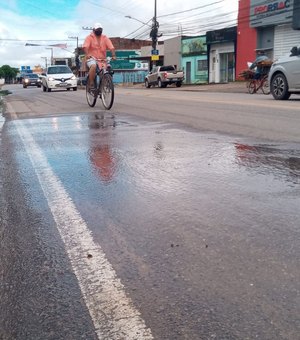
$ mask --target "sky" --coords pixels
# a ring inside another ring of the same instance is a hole
[[[90,32],[87,28],[92,27],[97,21],[103,25],[103,34],[113,37],[144,39],[149,39],[150,28],[154,15],[156,2],[156,13],[159,24],[159,32],[163,36],[158,40],[165,40],[180,35],[195,36],[205,34],[206,31],[235,26],[238,8],[238,0],[118,0],[0,0],[0,66],[7,65],[18,68],[25,66],[33,67],[38,65],[45,66],[46,58],[49,65],[52,52],[54,57],[73,57],[77,42],[77,36],[79,46],[83,44],[84,39]],[[67,44],[66,48],[49,47],[57,44]],[[40,46],[24,46],[27,44],[35,44]]]

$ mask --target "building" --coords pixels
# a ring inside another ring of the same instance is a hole
[[[179,70],[183,70],[185,75],[185,80],[183,81],[187,84],[192,84],[207,83],[208,79],[207,54],[206,36],[202,35],[200,36],[191,37],[189,36],[180,36],[169,39],[164,41],[164,65],[173,65]]]
[[[147,40],[127,39],[118,37],[110,38],[115,48],[117,60],[111,61],[112,68],[114,69],[114,76],[113,78],[115,83],[129,83],[144,82],[145,76],[149,70],[149,63],[150,59],[143,57],[141,52],[143,48],[147,49],[151,49],[151,41]],[[82,47],[78,47],[76,54],[78,54],[78,59],[75,57],[72,69],[77,70],[77,66],[79,66],[78,77],[82,80],[86,77],[87,71],[84,60],[85,55],[84,54]],[[77,60],[78,65],[75,66],[76,60]],[[106,53],[109,57],[110,52]]]
[[[207,83],[208,79],[208,71],[207,52],[206,35],[191,37],[183,37],[181,45],[182,64],[185,75],[185,83],[190,84]]]
[[[269,58],[274,60],[284,55],[289,54],[292,47],[300,45],[300,0],[245,0],[239,0],[237,48],[237,73],[239,73],[247,67],[247,62],[255,60],[257,50],[264,50]]]
[[[157,45],[157,52],[158,50],[157,60],[152,60],[153,56],[152,54],[153,48],[152,46],[143,46],[141,49],[141,55],[140,60],[146,62],[144,61],[148,62],[149,66],[149,70],[151,70],[155,61],[155,65],[163,65],[164,63],[164,42],[158,42]]]
[[[206,32],[206,41],[208,53],[209,74],[208,79],[208,83],[224,83],[231,82],[235,80],[236,53],[237,39],[237,26],[221,29]]]
[[[178,36],[164,41],[164,61],[165,65],[173,65],[177,67],[177,69],[182,69],[182,36]]]

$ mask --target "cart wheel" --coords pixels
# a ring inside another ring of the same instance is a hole
[[[270,90],[269,86],[268,79],[264,79],[263,81],[262,88],[262,92],[266,95],[270,94]]]
[[[256,92],[256,82],[255,80],[251,80],[250,84],[249,82],[248,92],[251,94],[257,93]]]

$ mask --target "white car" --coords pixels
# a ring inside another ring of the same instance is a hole
[[[275,100],[288,100],[291,94],[300,94],[300,47],[298,46],[293,47],[289,56],[285,56],[280,58],[272,64],[269,74],[269,82],[270,90]]]
[[[65,65],[52,65],[47,68],[46,73],[42,73],[42,88],[44,92],[51,92],[52,89],[63,89],[70,90],[72,87],[73,91],[77,91],[77,78],[69,67]]]

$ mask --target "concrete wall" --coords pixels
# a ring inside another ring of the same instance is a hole
[[[144,46],[142,47],[141,48],[141,57],[151,57],[152,46]],[[164,56],[164,44],[159,44],[157,45],[157,49],[159,52],[159,56]]]
[[[151,41],[147,40],[129,39],[117,37],[113,37],[111,38],[110,38],[116,50],[137,50],[141,49],[142,46],[151,46]]]
[[[181,60],[181,36],[179,36],[164,41],[165,49],[164,60],[164,64],[167,65],[176,65],[178,70],[182,69]]]
[[[256,29],[250,27],[250,20],[249,16],[250,0],[240,0],[239,3],[238,21],[237,38],[236,66],[236,76],[238,77],[239,73],[247,68],[247,62],[250,62],[256,59],[256,53],[255,51],[257,47],[257,36]]]

